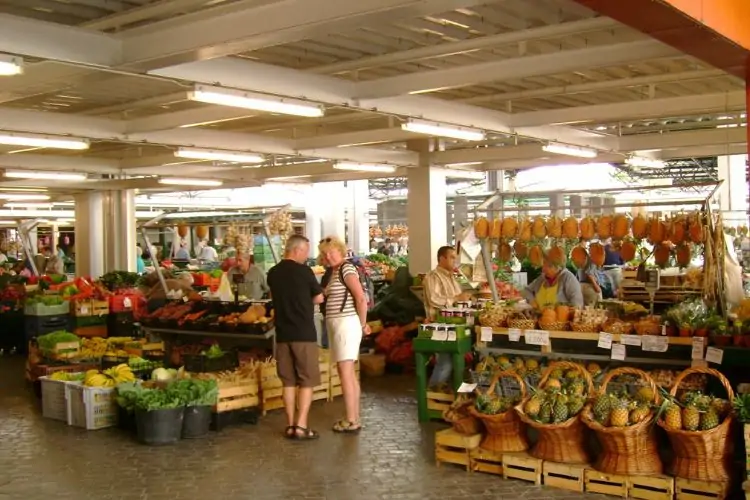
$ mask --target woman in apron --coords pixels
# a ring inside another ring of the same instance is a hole
[[[536,309],[542,309],[560,304],[564,304],[579,308],[583,308],[583,298],[580,284],[576,276],[565,268],[565,262],[553,262],[545,253],[542,269],[542,274],[522,291],[522,296]]]

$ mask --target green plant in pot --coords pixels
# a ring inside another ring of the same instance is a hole
[[[744,344],[743,337],[744,339],[743,322],[739,320],[735,320],[733,326],[732,334],[733,342],[733,346],[741,346]]]
[[[718,346],[725,346],[729,345],[732,339],[731,336],[727,321],[722,317],[718,315],[713,315],[708,321],[709,330],[712,343]]]
[[[172,382],[167,389],[172,392],[184,402],[185,408],[182,432],[182,438],[197,438],[206,436],[209,432],[211,421],[212,407],[217,404],[218,396],[218,386],[215,380],[186,379]]]
[[[174,443],[180,439],[183,425],[185,403],[177,391],[173,391],[167,388],[157,388],[143,389],[134,400],[137,433],[139,442],[149,445],[161,445]]]

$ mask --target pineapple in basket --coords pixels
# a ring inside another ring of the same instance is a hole
[[[608,394],[601,394],[596,399],[593,406],[593,412],[596,421],[602,425],[607,426],[609,425],[612,406],[612,397]]]
[[[613,427],[624,427],[628,425],[630,421],[630,417],[629,402],[624,399],[615,399],[612,404],[612,407],[610,415],[610,425]]]
[[[569,415],[574,416],[581,412],[583,408],[585,403],[585,397],[581,394],[576,395],[572,395],[568,403],[568,409]]]
[[[700,423],[700,411],[697,406],[693,403],[689,403],[688,406],[684,407],[682,411],[682,422],[684,430],[693,431],[698,430]]]
[[[667,429],[672,430],[682,430],[682,413],[680,408],[676,403],[670,402],[667,407],[665,411],[664,422]]]
[[[537,420],[543,424],[547,424],[551,423],[552,419],[552,403],[550,400],[546,400],[542,403]]]
[[[553,403],[552,411],[553,423],[561,423],[566,421],[570,416],[568,405],[568,398],[562,394],[558,394]]]
[[[532,418],[536,418],[539,414],[542,406],[544,402],[544,396],[537,392],[525,403],[524,407],[524,411],[528,416]]]
[[[654,399],[655,396],[653,390],[648,386],[644,386],[639,388],[636,394],[636,398],[639,402],[646,403],[651,403]]]
[[[647,419],[650,415],[650,408],[648,404],[642,402],[642,403],[637,404],[637,406],[630,411],[629,419],[629,423],[632,425],[642,422]]]

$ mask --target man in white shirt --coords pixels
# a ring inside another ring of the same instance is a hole
[[[214,262],[218,261],[218,253],[215,248],[211,247],[205,240],[201,240],[198,245],[199,249],[198,255],[198,259],[208,262]]]

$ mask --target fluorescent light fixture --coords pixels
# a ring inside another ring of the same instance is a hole
[[[586,158],[594,158],[597,156],[597,152],[592,149],[556,143],[550,143],[543,146],[542,149],[547,152],[564,155]]]
[[[188,93],[188,99],[205,103],[263,111],[291,115],[309,117],[320,117],[324,115],[324,110],[322,106],[299,100],[271,96],[255,93],[203,85],[196,85],[192,91]]]
[[[165,177],[158,180],[159,184],[172,185],[201,186],[212,187],[216,187],[220,186],[224,183],[218,180],[202,179],[180,178]]]
[[[73,181],[82,181],[87,179],[87,175],[82,173],[67,172],[45,171],[8,170],[6,170],[4,176],[10,178],[34,179],[41,180],[50,180]]]
[[[422,120],[409,120],[402,125],[402,129],[406,131],[440,137],[444,137],[470,141],[481,141],[486,138],[486,134],[482,130],[462,127],[436,122]]]
[[[12,202],[10,203],[4,203],[4,207],[9,208],[53,208],[53,203],[31,202]]]
[[[32,147],[43,148],[50,148],[76,150],[84,150],[89,148],[89,141],[85,139],[36,134],[19,134],[8,132],[0,132],[0,144],[7,145]]]
[[[3,54],[0,54],[0,76],[10,76],[17,75],[23,73],[23,59],[19,57],[11,56]]]
[[[263,156],[259,155],[240,152],[217,150],[213,150],[190,148],[178,148],[174,155],[180,158],[207,160],[223,161],[235,163],[260,163],[265,160]]]
[[[293,176],[272,177],[266,179],[266,180],[271,181],[279,181],[290,180],[308,178],[312,177],[312,175],[291,175]]]
[[[474,171],[452,170],[446,170],[445,174],[447,178],[459,179],[476,180],[483,180],[485,177],[485,172]]]
[[[0,200],[19,201],[45,201],[50,199],[50,196],[46,195],[38,194],[32,194],[10,193],[0,193]]]
[[[372,164],[366,164],[346,162],[340,162],[333,165],[333,168],[339,170],[370,172],[395,173],[396,167],[390,165]]]
[[[636,156],[631,156],[625,159],[625,163],[630,166],[634,167],[651,168],[663,168],[665,165],[665,161],[646,157]]]

